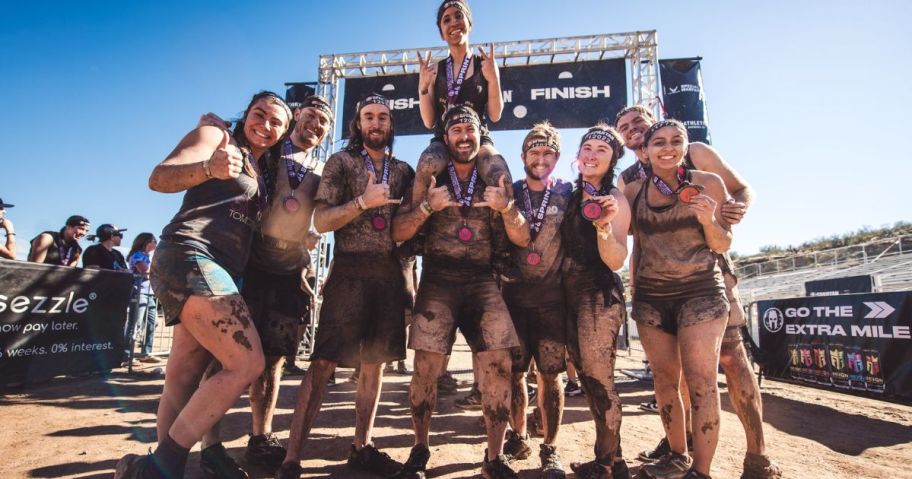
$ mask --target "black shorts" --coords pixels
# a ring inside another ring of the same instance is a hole
[[[506,305],[491,272],[475,274],[454,273],[450,271],[425,267],[422,272],[410,333],[409,344],[410,349],[445,354],[451,354],[457,328],[461,331],[473,353],[518,347],[519,342]]]
[[[504,295],[520,345],[511,349],[512,369],[514,373],[527,372],[533,356],[539,371],[548,374],[557,374],[566,370],[566,347],[567,343],[566,308],[563,300],[537,303],[528,299],[529,293],[514,293],[512,285],[505,287]],[[535,288],[543,287],[537,284]],[[556,289],[561,285],[554,285]]]
[[[362,363],[382,363],[405,358],[405,305],[404,282],[400,262],[393,257],[349,257],[337,256],[333,262],[330,274],[324,286],[323,300],[316,333],[315,346],[310,360],[323,359],[332,361],[343,367],[355,367]]]
[[[241,293],[247,305],[261,340],[264,354],[273,357],[296,354],[298,349],[298,328],[309,311],[310,297],[300,289],[301,274],[277,274],[264,271],[248,264],[244,277]]]

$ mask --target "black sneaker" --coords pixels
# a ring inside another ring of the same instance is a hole
[[[114,475],[114,479],[142,479],[144,470],[149,463],[151,455],[146,455],[128,454],[124,456],[117,462]]]
[[[489,461],[487,457],[487,449],[486,449],[481,471],[483,476],[487,479],[517,479],[518,477],[517,473],[510,468],[506,457],[502,454],[496,456],[494,460]]]
[[[556,450],[556,447],[551,445],[541,444],[539,456],[541,463],[541,473],[540,477],[543,479],[563,479],[567,476],[563,465],[561,462],[560,457]]]
[[[200,465],[205,477],[219,479],[245,479],[249,477],[248,475],[229,454],[221,443],[218,443],[201,450]]]
[[[666,437],[663,437],[657,446],[652,450],[643,451],[639,453],[638,458],[640,461],[648,463],[657,461],[667,454],[671,452],[670,445]],[[693,452],[693,440],[692,435],[688,434],[687,437],[687,445],[688,451]]]
[[[527,385],[527,391],[528,403],[530,404],[534,404],[537,394],[537,388],[534,387],[530,385]]]
[[[583,396],[584,392],[577,381],[568,380],[565,386],[564,391],[565,396],[570,397]]]
[[[457,392],[458,388],[458,381],[452,375],[450,372],[446,372],[439,377],[438,376],[437,384],[438,394],[453,394]]]
[[[248,463],[265,467],[271,471],[277,470],[282,464],[286,456],[287,451],[281,444],[276,436],[271,433],[265,435],[253,436],[249,438],[245,454],[245,458]]]
[[[693,463],[692,458],[687,455],[670,452],[654,463],[645,464],[641,469],[641,474],[649,479],[683,479],[691,470]]]
[[[333,372],[330,376],[327,381],[327,386],[329,387],[333,387],[337,385],[336,380],[335,372]]]
[[[349,466],[387,478],[397,475],[403,468],[402,464],[394,460],[387,454],[378,450],[371,442],[358,451],[352,444],[348,461]]]
[[[527,432],[525,436],[521,436],[516,432],[512,430],[508,430],[506,433],[506,439],[503,448],[503,454],[507,459],[508,462],[530,458],[532,452],[529,434]]]
[[[396,372],[397,373],[401,375],[412,375],[413,371],[408,368],[405,362],[406,361],[398,361]]]
[[[613,475],[612,471],[606,468],[595,460],[584,463],[571,463],[570,467],[579,479],[612,479]]]
[[[303,473],[303,469],[300,464],[296,463],[283,463],[278,470],[275,475],[275,479],[300,479],[301,474]]]
[[[465,410],[482,410],[482,404],[481,395],[479,390],[473,388],[468,395],[462,398],[455,401],[454,404],[456,407]]]
[[[418,444],[412,448],[408,459],[400,471],[395,477],[397,479],[424,479],[426,476],[426,466],[430,456],[430,451],[424,444]]]
[[[303,376],[306,372],[306,370],[294,364],[286,363],[283,369],[283,376]]]

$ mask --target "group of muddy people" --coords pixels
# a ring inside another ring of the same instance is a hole
[[[284,479],[301,477],[308,437],[336,367],[358,368],[354,434],[347,465],[383,477],[428,478],[431,419],[437,405],[437,385],[459,329],[470,347],[487,438],[480,468],[485,478],[514,478],[518,462],[533,454],[525,413],[528,403],[525,372],[535,361],[543,437],[539,450],[541,478],[567,477],[557,446],[565,399],[559,378],[569,362],[576,368],[595,426],[594,458],[568,464],[577,478],[630,478],[621,448],[622,409],[614,381],[617,339],[632,299],[632,316],[654,374],[656,402],[665,433],[655,450],[641,452],[641,474],[650,478],[708,478],[720,431],[719,365],[726,373],[729,395],[746,434],[745,478],[776,478],[781,473],[765,454],[760,393],[741,340],[743,316],[727,251],[753,196],[749,187],[708,144],[690,143],[683,123],[658,119],[645,106],[628,106],[609,123],[594,124],[580,139],[573,162],[579,176],[568,182],[551,176],[563,152],[561,134],[547,122],[534,125],[522,141],[521,155],[525,176],[515,181],[486,127],[501,117],[500,75],[493,47],[473,53],[468,46],[473,17],[465,0],[447,0],[438,7],[437,27],[451,54],[437,64],[420,54],[419,88],[421,119],[435,136],[414,167],[394,156],[395,115],[385,97],[374,93],[358,102],[345,147],[327,160],[318,176],[313,170],[316,153],[334,121],[332,105],[317,95],[290,106],[272,92],[257,93],[234,125],[208,114],[151,173],[149,186],[157,192],[185,192],[181,208],[164,230],[151,266],[151,283],[174,335],[157,415],[157,448],[148,455],[129,454],[118,461],[115,478],[182,478],[190,449],[202,441],[201,466],[208,477],[248,477],[219,441],[219,422],[245,390],[249,396],[253,426],[244,458]],[[284,447],[272,431],[283,358],[298,351],[298,322],[311,301],[301,288],[301,273],[320,234],[334,232],[333,261],[325,283],[310,365],[299,386],[288,442]],[[408,395],[415,445],[402,463],[376,448],[372,435],[385,363],[405,360],[407,317],[414,364]],[[616,166],[626,150],[637,157],[618,177]],[[626,294],[618,273],[629,259],[631,286]],[[415,256],[422,256],[420,281],[416,277]]]

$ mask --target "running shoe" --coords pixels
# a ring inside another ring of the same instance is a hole
[[[487,455],[487,448],[485,450],[484,460],[482,466],[482,476],[488,479],[514,479],[519,478],[517,474],[509,465],[506,457],[502,454],[496,456],[494,460],[488,460]]]
[[[477,388],[473,388],[465,397],[457,400],[453,403],[456,407],[465,410],[482,410],[482,404],[480,391]]]
[[[692,464],[692,458],[686,455],[670,452],[654,463],[645,464],[640,471],[649,479],[681,479],[690,471]]]
[[[386,478],[392,477],[398,474],[402,470],[403,465],[397,461],[393,460],[389,455],[377,449],[373,443],[369,443],[358,451],[352,443],[347,465]]]
[[[530,436],[527,432],[524,437],[513,430],[508,430],[506,433],[506,439],[503,448],[503,454],[509,463],[518,460],[524,460],[531,456],[532,452]]]
[[[278,469],[282,464],[286,456],[286,450],[281,444],[276,436],[272,432],[264,435],[250,436],[245,453],[245,458],[248,463],[265,467],[272,471]]]
[[[337,385],[336,380],[335,372],[333,372],[330,376],[327,381],[327,386],[329,387],[333,387]]]
[[[303,469],[300,464],[296,463],[283,463],[276,473],[275,479],[300,479],[301,474],[303,473]]]
[[[705,475],[696,471],[697,470],[691,469],[683,476],[683,479],[711,479],[711,476]]]
[[[657,461],[667,454],[671,452],[670,445],[666,437],[663,437],[658,444],[653,450],[647,450],[639,453],[638,458],[640,461],[649,463]],[[687,434],[687,445],[688,451],[693,452],[693,438],[691,434]]]
[[[283,376],[302,376],[306,373],[305,369],[301,368],[295,364],[286,363],[283,367]]]
[[[657,402],[653,399],[652,401],[640,403],[638,407],[641,410],[648,412],[655,413],[657,414],[659,412]]]
[[[200,465],[205,477],[217,479],[245,479],[249,477],[248,475],[228,453],[224,446],[220,442],[201,450]]]
[[[389,374],[393,374],[395,373],[395,369],[393,363],[394,362],[387,362],[383,370],[384,375]]]
[[[581,479],[613,479],[612,470],[607,469],[595,460],[584,463],[571,463],[570,467],[576,476]]]
[[[451,373],[447,371],[438,377],[437,384],[438,394],[453,394],[457,392],[458,388],[458,381],[453,377]]]
[[[426,445],[418,444],[412,448],[408,459],[400,471],[395,477],[397,479],[424,479],[426,476],[426,466],[430,456],[430,452]]]
[[[528,403],[530,404],[534,404],[537,394],[537,388],[534,387],[530,385],[527,385],[527,391]]]
[[[565,479],[566,475],[565,470],[555,446],[551,445],[541,444],[539,456],[541,463],[541,479]]]
[[[398,361],[396,372],[397,373],[401,375],[412,375],[413,371],[408,368],[405,361]]]
[[[744,469],[740,479],[778,479],[782,477],[782,471],[777,465],[771,462],[768,456],[748,453],[745,457],[744,462]]]
[[[565,387],[564,392],[565,396],[569,397],[573,397],[580,396],[584,395],[584,392],[577,381],[572,380],[568,380]]]
[[[142,479],[144,470],[150,462],[151,455],[146,455],[128,454],[124,456],[117,462],[114,475],[114,479]]]

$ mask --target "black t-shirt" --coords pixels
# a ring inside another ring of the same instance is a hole
[[[474,70],[471,77],[465,78],[456,99],[455,104],[468,106],[478,114],[482,127],[481,135],[488,135],[487,105],[488,101],[488,84],[482,73],[482,59],[480,55],[473,55]],[[443,138],[445,132],[442,118],[448,110],[447,99],[448,92],[447,83],[447,59],[438,62],[437,76],[433,89],[436,121],[434,130],[435,138]],[[461,66],[454,63],[454,80],[457,75]]]
[[[87,248],[83,255],[83,267],[95,266],[102,269],[121,271],[127,271],[127,265],[124,257],[117,249],[107,250],[102,244],[96,244]]]

